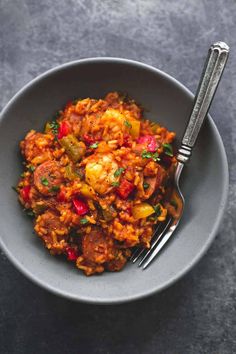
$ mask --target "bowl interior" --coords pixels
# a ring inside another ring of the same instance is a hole
[[[226,197],[227,187],[227,165],[224,149],[217,130],[209,117],[202,130],[190,163],[184,170],[181,183],[186,202],[184,216],[176,233],[160,255],[147,270],[142,271],[135,265],[128,264],[123,271],[116,273],[105,273],[99,276],[86,277],[70,264],[48,254],[33,231],[32,221],[25,216],[17,202],[16,194],[10,187],[15,185],[22,170],[18,144],[29,129],[41,130],[48,119],[69,100],[81,97],[102,97],[108,92],[115,90],[126,92],[146,109],[145,116],[151,120],[159,122],[171,130],[176,131],[178,143],[182,136],[192,104],[192,94],[174,79],[155,69],[139,63],[116,59],[94,59],[70,63],[46,73],[26,86],[13,98],[2,113],[0,135],[0,152],[1,180],[0,187],[1,199],[0,203],[1,243],[4,250],[17,267],[33,280],[56,293],[80,300],[101,303],[118,302],[135,299],[161,289],[176,280],[190,268],[207,248],[213,238],[220,220]]]

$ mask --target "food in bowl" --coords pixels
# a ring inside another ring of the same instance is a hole
[[[59,111],[52,121],[46,123],[44,133],[31,130],[19,145],[23,156],[25,169],[17,186],[20,201],[26,212],[34,218],[34,229],[52,255],[64,255],[87,275],[109,271],[118,271],[123,268],[130,256],[133,248],[139,246],[149,248],[154,226],[165,220],[168,212],[175,213],[175,202],[170,200],[171,183],[176,161],[172,145],[176,134],[143,117],[143,110],[134,100],[116,92],[111,92],[103,99],[81,99],[68,103],[64,109]]]

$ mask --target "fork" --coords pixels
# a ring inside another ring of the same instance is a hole
[[[182,141],[181,146],[178,150],[176,170],[174,175],[173,188],[171,200],[173,199],[176,202],[177,208],[175,216],[169,215],[164,223],[159,223],[152,237],[151,245],[149,249],[139,248],[133,253],[130,259],[134,264],[140,258],[139,266],[143,266],[145,270],[160,252],[164,246],[171,237],[179,224],[183,213],[185,201],[179,185],[180,176],[184,166],[189,160],[201,127],[206,117],[226,64],[229,53],[229,46],[223,42],[215,42],[210,48],[203,72],[199,83],[192,110]]]

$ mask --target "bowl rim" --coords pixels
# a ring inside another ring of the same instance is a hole
[[[109,299],[110,298],[99,299],[87,297],[88,296],[73,295],[64,290],[52,286],[46,282],[37,278],[32,272],[18,261],[4,243],[0,236],[0,246],[8,258],[15,266],[23,274],[34,283],[45,289],[49,290],[56,295],[72,300],[93,304],[102,304],[106,305],[111,304],[118,304],[138,300],[162,291],[176,282],[190,271],[204,255],[207,251],[212,243],[216,235],[223,217],[227,201],[229,185],[229,175],[227,157],[222,139],[216,125],[210,115],[208,113],[208,120],[218,143],[221,158],[223,166],[222,191],[221,200],[213,228],[209,234],[208,238],[200,250],[191,261],[176,274],[156,288],[148,290],[144,290],[137,294]],[[190,90],[176,79],[163,71],[152,66],[135,60],[116,57],[93,57],[89,58],[85,58],[72,61],[56,66],[44,72],[24,85],[21,89],[17,91],[14,95],[8,102],[2,110],[0,114],[0,125],[5,114],[13,103],[19,99],[22,94],[40,81],[55,73],[74,66],[84,64],[107,63],[105,62],[127,65],[137,67],[159,75],[161,77],[172,83],[180,90],[191,99],[193,100],[194,96]]]

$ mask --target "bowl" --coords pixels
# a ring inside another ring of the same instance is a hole
[[[208,249],[217,232],[226,204],[228,184],[228,171],[226,155],[221,138],[212,119],[209,115],[201,132],[190,162],[185,168],[182,176],[181,187],[186,200],[184,215],[175,234],[149,268],[144,271],[130,263],[120,272],[87,277],[79,271],[71,264],[49,254],[33,231],[32,221],[23,213],[17,200],[17,196],[11,187],[17,184],[22,168],[19,150],[19,142],[30,129],[42,130],[46,121],[68,101],[80,97],[102,97],[110,91],[126,92],[146,109],[145,114],[147,118],[158,122],[177,133],[177,145],[179,144],[193,104],[193,94],[175,79],[161,71],[150,66],[130,60],[114,58],[93,58],[71,62],[55,68],[36,78],[19,91],[10,101],[2,112],[0,119],[0,155],[1,175],[0,191],[1,195],[0,210],[0,243],[3,250],[15,266],[32,281],[56,294],[75,300],[100,304],[120,303],[141,298],[159,291],[171,285],[192,268]]]

